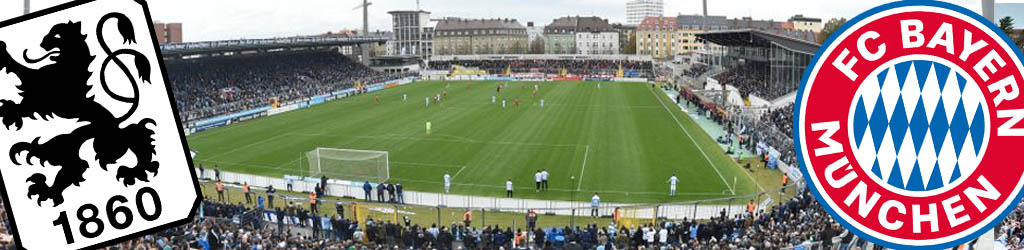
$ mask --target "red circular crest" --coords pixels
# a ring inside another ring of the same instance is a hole
[[[994,226],[1020,201],[1024,167],[1015,158],[1024,142],[1024,98],[1018,85],[1024,82],[1021,53],[999,29],[973,12],[951,4],[933,1],[899,1],[874,8],[849,21],[824,44],[809,66],[796,98],[794,121],[794,136],[802,170],[809,187],[833,218],[861,237],[891,248],[949,248],[973,239]]]

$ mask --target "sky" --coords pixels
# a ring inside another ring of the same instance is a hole
[[[995,8],[995,16],[999,19],[1006,16],[1010,16],[1014,18],[1016,23],[1015,27],[1018,29],[1024,28],[1024,1],[1019,2],[1007,3],[998,3]]]
[[[154,21],[183,23],[183,36],[185,41],[203,41],[245,38],[264,38],[319,34],[345,29],[358,29],[362,27],[362,11],[352,9],[361,4],[363,0],[148,0]],[[538,25],[546,25],[559,16],[600,16],[619,23],[625,22],[625,4],[627,0],[420,0],[420,9],[432,12],[431,18],[453,17],[476,18],[515,18],[525,25],[527,21],[533,21]],[[821,18],[825,20],[836,17],[850,18],[870,8],[892,0],[708,0],[709,15],[723,15],[733,18],[749,16],[758,19],[783,21],[796,14]],[[390,30],[391,19],[387,12],[393,10],[412,10],[416,8],[416,0],[370,0],[370,30]],[[665,0],[665,15],[701,14],[701,0]],[[0,20],[10,19],[23,13],[23,0],[1,0],[0,5]],[[30,0],[33,11],[67,2],[69,0]],[[980,12],[980,0],[944,0]],[[1024,2],[1024,0],[997,0],[998,3],[1009,2]]]

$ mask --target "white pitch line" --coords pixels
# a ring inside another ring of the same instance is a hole
[[[586,147],[583,161],[581,169],[579,181],[576,189],[578,192],[581,188],[581,187],[583,180],[583,176],[585,169],[589,151],[589,145],[586,145]]]
[[[587,190],[590,191],[601,193],[629,194],[648,195],[665,195],[667,192],[637,191],[604,190]],[[505,186],[503,185],[475,184],[477,183],[457,183],[453,181],[452,186],[462,186],[499,189],[504,190]],[[711,196],[729,195],[718,192],[677,192],[678,195],[688,195]],[[434,184],[440,185],[444,182],[434,181],[429,181],[416,179],[396,178],[391,178],[405,182],[417,183]],[[565,192],[572,192],[578,190],[551,188],[552,191]]]
[[[717,174],[724,185],[726,185],[730,192],[735,193],[734,187],[731,187],[724,177],[703,149],[695,140],[692,135],[688,132],[678,119],[665,104],[663,100],[651,89],[649,87],[649,90],[659,102],[667,113],[672,117],[675,122],[684,133],[691,141],[695,147],[699,150],[711,167]]]
[[[466,167],[464,164],[460,169],[451,179],[453,180],[461,174],[461,173]]]

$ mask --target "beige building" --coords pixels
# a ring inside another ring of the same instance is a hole
[[[677,17],[647,17],[637,27],[636,49],[638,55],[649,55],[656,59],[671,59],[675,54],[675,45],[677,37]]]
[[[438,22],[434,30],[433,55],[460,55],[483,54],[524,54],[529,49],[527,29],[514,19],[474,19],[446,18]]]
[[[696,34],[700,33],[704,30],[711,31],[728,29],[729,25],[728,18],[724,16],[681,15],[676,18],[677,23],[675,40],[674,42],[676,55],[686,55],[693,54],[699,51],[705,45],[696,39]]]
[[[816,18],[806,17],[802,15],[795,15],[788,20],[792,25],[794,30],[798,31],[819,32],[823,29],[823,24],[821,18]]]

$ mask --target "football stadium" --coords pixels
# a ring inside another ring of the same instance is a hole
[[[219,39],[181,38],[209,23],[154,23],[153,28],[164,71],[203,197],[198,209],[183,225],[136,235],[107,249],[822,249],[885,249],[832,218],[815,196],[801,170],[794,139],[794,110],[808,66],[824,42],[853,14],[787,13],[788,19],[738,15],[718,10],[720,3],[687,3],[686,10],[703,7],[703,14],[672,14],[679,5],[660,0],[622,0],[614,17],[568,14],[538,18],[527,13],[482,17],[428,3],[381,3],[387,12],[371,12],[366,1],[343,16],[349,28],[314,34],[260,35],[242,33]],[[993,231],[954,249],[1021,249],[1024,206],[1018,206]],[[17,249],[5,212],[0,230],[0,248]],[[384,16],[385,23],[367,24],[370,13]],[[301,8],[320,8],[314,3],[293,3]],[[1011,27],[1007,30],[1024,41],[1024,33]],[[178,12],[159,15],[165,18],[192,14]],[[853,15],[879,4],[864,4]]]

